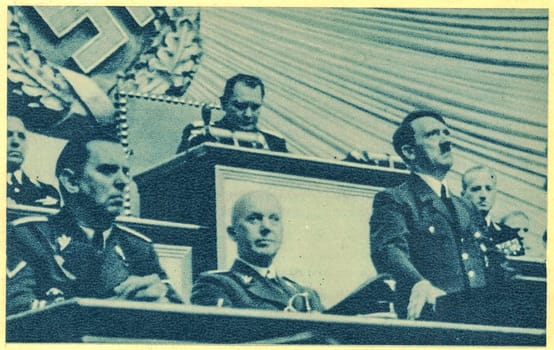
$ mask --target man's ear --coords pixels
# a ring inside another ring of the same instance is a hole
[[[65,189],[68,193],[73,194],[78,193],[79,191],[79,187],[77,182],[77,178],[74,171],[72,169],[66,168],[64,169],[63,169],[58,177],[58,179],[60,183]]]
[[[229,235],[233,240],[234,241],[236,241],[236,232],[233,226],[228,226],[227,229],[227,231]]]
[[[401,147],[401,149],[402,153],[406,159],[410,160],[412,162],[414,161],[416,157],[414,145],[406,144]]]

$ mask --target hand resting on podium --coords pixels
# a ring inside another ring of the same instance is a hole
[[[168,302],[166,295],[168,291],[168,287],[166,283],[160,279],[160,277],[156,274],[150,274],[152,275],[142,276],[131,275],[124,281],[114,288],[115,295],[113,299],[121,299],[134,300],[147,301]]]

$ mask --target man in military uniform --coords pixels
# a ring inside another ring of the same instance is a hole
[[[257,77],[244,74],[238,74],[227,80],[223,95],[220,99],[221,105],[226,114],[222,119],[213,123],[209,121],[210,110],[203,109],[203,121],[197,122],[187,125],[183,131],[182,139],[177,151],[178,154],[204,142],[214,142],[244,147],[266,149],[279,152],[287,152],[286,142],[284,138],[269,132],[260,130],[257,124],[265,93],[264,83]]]
[[[483,250],[487,248],[482,243],[483,236],[479,229],[479,214],[470,203],[450,193],[445,178],[453,163],[449,128],[439,114],[429,111],[416,111],[407,115],[394,134],[393,143],[395,150],[413,172],[407,181],[396,187],[384,190],[375,196],[370,224],[371,257],[378,272],[391,274],[395,277],[398,297],[395,307],[399,316],[417,320],[421,316],[432,317],[432,307],[438,298],[447,294],[461,292],[486,286],[486,261]]]
[[[497,180],[496,175],[493,169],[482,165],[478,165],[467,170],[462,177],[462,189],[461,196],[471,202],[477,208],[484,220],[487,227],[493,225],[492,217],[490,212],[495,203],[497,191]]]
[[[525,252],[522,242],[522,237],[518,232],[513,230],[501,220],[499,223],[493,221],[490,212],[495,203],[497,191],[497,180],[496,175],[493,169],[482,165],[478,165],[467,170],[462,177],[462,196],[473,204],[479,211],[483,219],[482,223],[484,232],[486,233],[488,250],[487,255],[489,259],[500,259],[504,257],[496,255],[500,252],[507,255],[523,255]]]
[[[134,300],[168,302],[180,302],[181,299],[173,289],[160,265],[150,240],[141,234],[113,222],[123,209],[125,189],[130,180],[128,163],[123,149],[113,137],[97,134],[68,142],[60,154],[56,166],[56,175],[60,183],[60,188],[65,204],[59,213],[50,217],[27,217],[15,220],[7,226],[7,314],[43,307],[50,303],[73,297],[112,298]]]
[[[23,122],[19,117],[13,116],[8,116],[7,121],[7,184],[7,202],[10,203],[56,208],[60,206],[60,195],[55,187],[28,176],[22,169],[22,165],[25,159],[26,151],[27,131]]]
[[[232,213],[232,225],[228,227],[228,232],[231,238],[237,243],[238,257],[229,271],[220,272],[214,271],[201,274],[192,289],[191,302],[199,305],[291,311],[322,311],[319,295],[313,290],[302,286],[276,272],[272,263],[280,248],[283,237],[283,230],[280,204],[274,196],[265,192],[250,192],[241,196],[235,203]]]

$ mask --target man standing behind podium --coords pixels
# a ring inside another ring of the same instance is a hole
[[[180,302],[179,297],[168,282],[149,239],[139,233],[113,222],[123,209],[125,191],[130,179],[128,163],[123,149],[116,139],[110,136],[98,134],[68,142],[60,154],[56,166],[56,172],[65,204],[59,213],[50,217],[25,217],[14,221],[8,226],[7,239],[7,314],[41,308],[50,303],[73,297],[88,297],[168,302]]]
[[[451,194],[446,183],[445,178],[453,163],[449,128],[439,114],[429,111],[418,111],[408,114],[393,135],[393,146],[413,173],[405,183],[378,193],[374,199],[372,216],[370,222],[371,257],[379,273],[390,273],[396,278],[398,299],[395,307],[399,316],[414,319],[420,318],[426,304],[425,313],[426,318],[439,296],[485,286],[485,261],[480,240],[483,236],[478,229],[480,220],[478,212],[466,201]]]
[[[322,307],[318,295],[314,290],[304,287],[293,281],[276,273],[272,263],[280,248],[283,237],[283,230],[280,204],[274,196],[265,192],[250,192],[241,196],[235,203],[232,213],[232,225],[228,227],[228,233],[236,243],[239,257],[234,263],[230,271],[212,271],[201,274],[192,289],[191,302],[199,305],[241,308],[293,311],[321,311]]]
[[[203,109],[202,113],[204,120],[187,125],[183,131],[181,143],[178,148],[177,154],[204,142],[214,142],[252,148],[268,149],[272,151],[287,152],[285,139],[272,133],[260,130],[257,125],[265,94],[265,88],[263,82],[257,77],[244,74],[238,74],[227,80],[223,95],[220,99],[221,105],[226,114],[222,119],[213,123],[210,122],[211,114],[210,109]]]

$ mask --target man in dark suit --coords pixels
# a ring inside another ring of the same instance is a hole
[[[182,139],[177,151],[178,154],[204,142],[213,142],[251,148],[267,149],[279,152],[287,152],[286,142],[284,138],[268,131],[263,131],[258,128],[257,124],[265,93],[264,83],[257,77],[244,74],[238,74],[227,80],[223,95],[220,99],[221,105],[226,114],[222,119],[213,123],[210,122],[210,109],[203,108],[203,121],[197,122],[187,125],[183,131]]]
[[[399,186],[382,191],[375,196],[370,224],[371,257],[378,272],[391,274],[396,278],[398,299],[395,306],[398,316],[416,319],[431,310],[438,297],[486,286],[486,261],[483,250],[487,249],[483,242],[479,214],[468,202],[450,193],[445,178],[453,163],[449,128],[439,114],[429,111],[416,111],[407,115],[394,134],[393,143],[395,149],[412,171],[408,180]]]
[[[53,186],[42,182],[30,177],[23,171],[22,166],[25,159],[27,139],[27,131],[23,122],[19,117],[13,116],[8,116],[7,121],[7,195],[7,202],[10,203],[56,208],[60,206],[60,197],[57,189]]]
[[[180,302],[180,298],[172,287],[160,265],[150,240],[139,233],[113,222],[123,208],[126,188],[130,180],[128,161],[117,139],[104,135],[87,135],[86,138],[69,141],[61,152],[56,165],[56,173],[65,205],[58,214],[50,217],[27,217],[16,220],[8,225],[7,238],[7,314],[40,308],[53,302],[73,297],[92,297],[167,302]]]
[[[238,257],[229,271],[212,271],[201,274],[192,289],[191,302],[199,305],[291,311],[322,311],[319,295],[313,290],[302,286],[286,277],[277,274],[272,263],[280,248],[283,236],[283,230],[280,204],[274,196],[265,192],[250,192],[241,196],[235,203],[232,213],[232,225],[228,228],[228,232],[232,239],[237,243]]]

